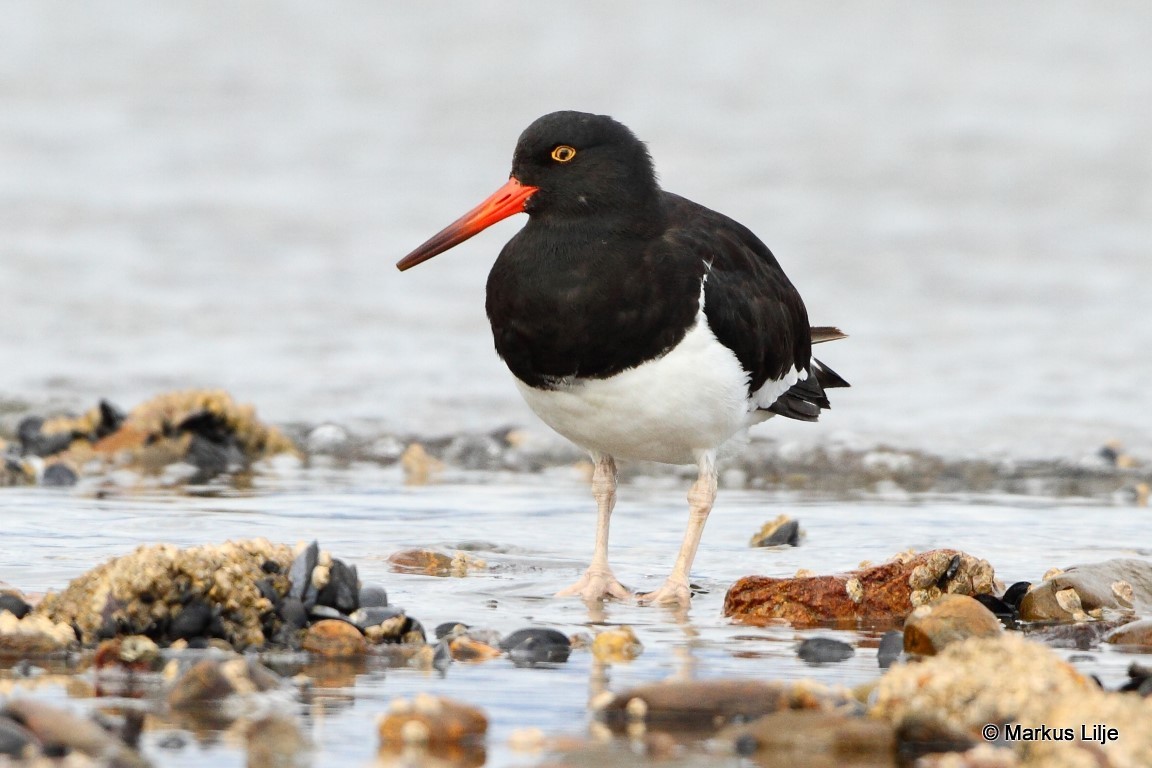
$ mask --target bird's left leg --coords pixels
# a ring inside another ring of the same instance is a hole
[[[598,507],[598,516],[595,545],[591,564],[583,576],[574,584],[558,592],[556,596],[578,595],[588,603],[610,597],[621,599],[631,598],[631,593],[615,577],[609,565],[607,556],[610,518],[616,500],[617,470],[613,457],[596,455],[591,488]]]
[[[703,530],[717,494],[717,471],[715,465],[715,451],[703,453],[698,460],[699,476],[688,494],[689,508],[689,521],[683,542],[671,573],[665,583],[658,590],[638,596],[639,602],[647,604],[676,604],[687,607],[690,603],[691,595],[689,584],[689,573],[702,536]]]

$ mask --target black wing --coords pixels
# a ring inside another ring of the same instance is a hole
[[[750,397],[768,381],[783,379],[793,368],[808,375],[766,408],[774,413],[799,420],[815,420],[821,408],[830,407],[823,388],[849,385],[840,377],[811,357],[813,334],[802,299],[767,246],[746,227],[721,214],[667,192],[668,220],[677,223],[665,234],[665,240],[709,264],[704,287],[704,311],[711,329],[721,343],[733,350],[749,378],[748,387]],[[816,335],[819,341],[828,340],[829,335],[822,328]]]

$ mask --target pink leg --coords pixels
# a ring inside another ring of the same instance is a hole
[[[592,491],[598,507],[598,516],[595,545],[591,564],[585,573],[576,583],[558,592],[557,596],[578,595],[587,602],[609,598],[626,599],[631,597],[631,592],[617,581],[608,563],[607,555],[610,517],[615,503],[617,479],[617,469],[612,456],[597,456],[592,481]]]

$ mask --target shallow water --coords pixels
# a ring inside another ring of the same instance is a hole
[[[448,434],[518,425],[543,435],[492,351],[483,311],[483,281],[496,252],[519,224],[510,222],[403,276],[393,262],[503,182],[517,133],[539,114],[564,107],[614,114],[648,141],[665,186],[747,223],[775,252],[806,298],[814,323],[842,325],[852,338],[818,350],[851,383],[819,426],[776,422],[760,429],[783,440],[905,447],[960,456],[1077,459],[1118,437],[1138,456],[1152,455],[1152,314],[1146,310],[1152,268],[1152,110],[1152,47],[1146,44],[1152,9],[1147,3],[918,4],[581,2],[558,13],[526,0],[448,6],[352,1],[333,8],[300,2],[199,0],[175,7],[136,0],[97,7],[50,0],[5,4],[0,66],[0,432],[29,410],[88,408],[103,396],[127,408],[163,390],[222,386],[275,423],[339,422],[363,434]],[[636,662],[609,670],[611,689],[679,674],[817,678],[849,685],[876,676],[874,650],[832,667],[808,668],[794,658],[795,640],[812,632],[734,627],[718,616],[724,588],[746,573],[831,572],[913,547],[954,546],[990,560],[1004,580],[1035,579],[1050,567],[1126,555],[1152,556],[1152,541],[1132,507],[996,496],[817,501],[781,494],[724,492],[696,564],[695,579],[708,589],[682,621],[662,611],[613,604],[594,617],[579,602],[545,599],[577,576],[590,552],[594,514],[581,478],[566,470],[404,490],[398,470],[363,469],[267,479],[252,494],[91,496],[24,489],[0,491],[7,537],[0,549],[0,578],[27,591],[43,591],[139,544],[167,541],[183,545],[256,535],[289,542],[314,538],[388,590],[429,628],[451,618],[508,631],[535,622],[574,632],[607,623],[631,623],[648,649]],[[430,689],[483,705],[492,717],[491,764],[534,763],[504,746],[512,728],[538,725],[550,734],[583,732],[586,700],[600,683],[586,652],[555,670],[515,670],[506,662],[453,666],[444,680],[411,670],[368,670],[349,688],[301,705],[322,764],[366,764],[377,748],[373,719],[391,697]],[[623,581],[637,588],[655,587],[670,563],[684,526],[684,488],[661,478],[624,487],[614,530],[614,562]],[[390,574],[384,559],[401,546],[490,542],[489,570],[460,580]],[[800,518],[809,536],[800,549],[766,552],[745,547],[751,532],[783,508]],[[146,747],[159,765],[243,764],[243,752],[229,742],[162,751],[152,733]],[[1103,649],[1084,665],[1115,686],[1130,657]]]
[[[509,483],[438,485],[405,489],[388,472],[324,472],[241,495],[88,497],[42,490],[5,490],[6,545],[0,553],[0,571],[8,582],[33,592],[57,587],[105,559],[161,539],[183,546],[254,536],[290,542],[315,538],[335,556],[357,566],[363,581],[385,584],[391,598],[430,629],[443,621],[459,621],[507,633],[527,625],[551,626],[567,633],[592,632],[607,625],[628,624],[646,648],[636,661],[603,668],[585,651],[575,651],[569,662],[551,669],[518,669],[505,659],[479,664],[452,664],[445,677],[410,669],[350,668],[336,688],[317,687],[297,705],[310,738],[317,744],[315,765],[364,765],[376,754],[375,720],[392,698],[426,692],[449,695],[485,708],[490,720],[489,765],[535,764],[542,756],[513,752],[507,740],[516,728],[539,727],[549,736],[585,734],[588,699],[596,693],[669,678],[734,676],[771,680],[809,678],[840,685],[863,683],[879,676],[872,635],[860,632],[738,626],[719,616],[724,592],[738,577],[754,573],[784,577],[803,567],[823,574],[853,568],[862,560],[879,561],[907,548],[955,547],[991,561],[1002,581],[1036,580],[1050,567],[1117,557],[1152,557],[1152,545],[1132,543],[1137,510],[1036,499],[925,498],[900,502],[810,502],[785,493],[724,492],[709,524],[692,578],[703,590],[686,614],[616,603],[593,612],[578,600],[549,597],[580,574],[590,553],[595,511],[576,470]],[[672,561],[686,515],[682,492],[623,485],[613,527],[612,561],[621,580],[636,589],[656,587]],[[391,573],[385,559],[392,552],[412,546],[466,547],[488,566],[461,579]],[[146,733],[143,748],[160,765],[244,765],[243,745],[230,740],[165,749],[158,744],[174,730],[160,723]],[[798,518],[807,534],[800,547],[769,550],[748,548],[748,539],[761,523],[784,511]],[[813,667],[795,658],[797,641],[815,635],[835,636],[857,645],[856,656],[842,663]],[[1114,689],[1123,680],[1132,657],[1104,647],[1077,664]],[[36,695],[63,698],[63,688],[41,684]],[[70,706],[96,706],[99,701],[81,699]]]

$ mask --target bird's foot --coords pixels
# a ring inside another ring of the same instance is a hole
[[[618,582],[610,570],[594,570],[590,568],[579,580],[570,586],[556,593],[556,597],[573,596],[579,596],[586,602],[592,602],[610,598],[623,600],[632,598],[632,592]]]
[[[637,601],[643,605],[660,605],[673,607],[677,606],[685,608],[690,606],[692,593],[689,585],[686,581],[669,578],[660,588],[652,592],[637,595]]]

